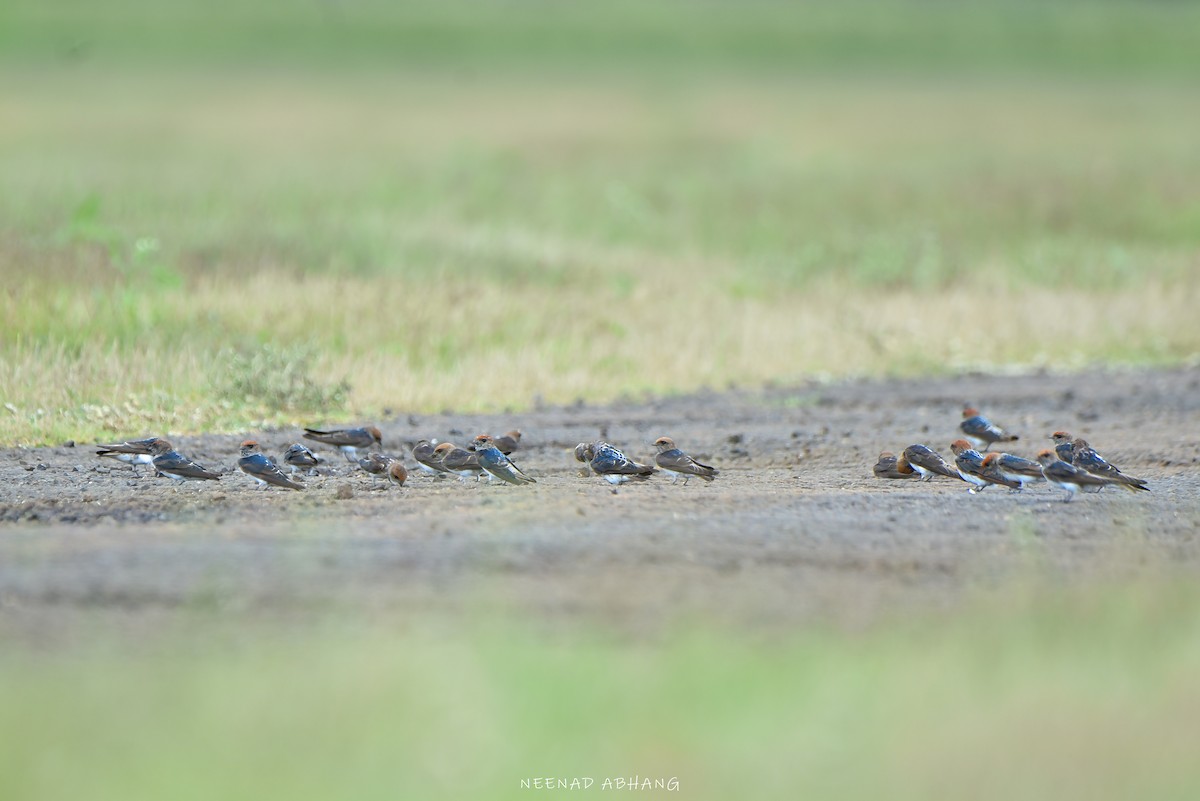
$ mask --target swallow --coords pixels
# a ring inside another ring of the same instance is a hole
[[[434,445],[428,440],[422,438],[412,450],[412,455],[422,472],[435,478],[448,474],[448,469],[443,465],[435,451]]]
[[[916,472],[922,481],[930,481],[937,475],[964,480],[958,470],[946,462],[942,456],[923,444],[917,444],[907,447],[897,463],[897,468],[901,473],[911,469]]]
[[[1044,480],[1040,464],[1036,462],[1005,453],[989,453],[983,460],[984,470],[993,470],[1006,479],[1019,484],[1022,491],[1027,484]]]
[[[494,438],[494,445],[501,453],[507,456],[519,448],[522,432],[519,430],[514,429],[499,437]]]
[[[1072,464],[1094,475],[1107,478],[1116,483],[1127,487],[1133,491],[1150,491],[1145,480],[1125,475],[1120,469],[1108,462],[1102,457],[1082,438],[1077,438],[1072,442],[1073,458]]]
[[[983,464],[983,456],[977,451],[970,447],[970,443],[961,439],[954,441],[951,445],[951,449],[956,458],[956,465],[962,478],[974,486],[967,490],[973,494],[979,492],[993,484],[1002,484],[1013,489],[1019,489],[1021,485],[1002,476],[995,470],[985,468]]]
[[[290,472],[294,473],[301,470],[306,470],[311,476],[320,460],[310,449],[299,443],[294,443],[284,453],[283,460]]]
[[[160,438],[154,437],[144,439],[128,441],[109,445],[97,445],[96,456],[112,458],[130,465],[135,475],[139,475],[138,470],[138,464],[151,464],[154,459],[149,446]]]
[[[397,486],[403,486],[408,476],[407,470],[401,461],[397,459],[391,459],[385,472],[390,483]]]
[[[359,458],[355,461],[361,469],[374,476],[382,475],[386,469],[389,459],[382,454],[374,452],[370,452],[365,458]]]
[[[1074,436],[1064,431],[1056,431],[1050,437],[1055,443],[1055,453],[1059,459],[1069,465],[1074,465],[1075,461]],[[1103,484],[1089,484],[1081,487],[1082,491],[1089,493],[1099,493],[1103,488]]]
[[[536,480],[526,475],[502,452],[496,447],[494,439],[490,435],[482,434],[474,439],[473,443],[478,463],[490,477],[494,477],[511,484],[520,485],[536,483]]]
[[[1072,445],[1074,438],[1070,433],[1063,431],[1057,431],[1048,436],[1055,444],[1055,451],[1058,458],[1068,464],[1072,464],[1074,460],[1074,449]]]
[[[593,471],[614,486],[630,480],[645,480],[650,478],[657,468],[653,466],[638,463],[630,459],[618,449],[606,442],[598,441],[594,443],[581,443],[575,447],[576,460],[587,462]]]
[[[238,468],[256,481],[261,489],[265,489],[268,484],[295,490],[302,490],[305,486],[289,479],[275,463],[263,453],[258,443],[253,440],[246,440],[241,443],[240,449],[241,455],[237,463]]]
[[[372,486],[375,486],[377,477],[384,475],[389,463],[389,458],[379,453],[371,452],[364,458],[359,458],[355,460],[359,467],[364,471],[372,476]]]
[[[711,482],[719,472],[716,468],[698,462],[678,448],[670,437],[660,437],[653,443],[658,451],[655,457],[655,464],[665,473],[671,476],[673,485],[683,476],[685,487],[690,476],[697,476],[707,482]]]
[[[1067,492],[1063,502],[1070,502],[1080,490],[1086,490],[1090,487],[1101,488],[1106,485],[1116,483],[1109,479],[1091,474],[1084,470],[1059,459],[1055,451],[1047,449],[1038,453],[1037,460],[1042,467],[1043,476],[1052,484],[1061,488]]]
[[[447,471],[458,476],[460,481],[466,482],[470,478],[479,478],[483,472],[477,454],[444,441],[436,446],[434,450],[440,461]]]
[[[324,431],[310,428],[305,428],[304,438],[339,448],[350,463],[357,460],[357,450],[361,448],[369,448],[374,445],[382,447],[382,436],[380,430],[373,425],[361,428]]]
[[[905,462],[902,469],[899,458],[893,453],[885,451],[880,453],[879,458],[873,469],[874,475],[879,478],[886,479],[906,479],[911,478],[916,474],[911,466]]]
[[[169,442],[161,438],[153,441],[149,447],[153,456],[152,465],[159,473],[180,483],[190,480],[219,480],[219,474],[211,472],[175,451]]]
[[[1014,441],[1018,440],[1018,436],[1010,434],[980,414],[977,409],[968,406],[963,409],[962,415],[964,419],[959,425],[967,440],[977,448],[981,448],[986,452],[992,443]]]

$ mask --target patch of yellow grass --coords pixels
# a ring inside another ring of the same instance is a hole
[[[668,393],[736,383],[796,382],[811,378],[1042,366],[1079,367],[1101,361],[1173,362],[1200,351],[1200,330],[1190,323],[1200,298],[1200,286],[1168,287],[1152,284],[1127,292],[1014,290],[966,286],[929,291],[877,290],[827,281],[806,291],[734,298],[719,286],[688,285],[685,265],[647,273],[628,285],[507,286],[461,279],[415,284],[392,279],[256,273],[233,285],[226,279],[198,279],[187,289],[163,290],[140,301],[165,331],[128,346],[108,341],[101,333],[71,346],[48,339],[24,339],[0,352],[0,377],[10,409],[0,414],[0,440],[21,442],[156,430],[189,431],[304,419],[323,413],[338,417],[368,417],[410,411],[520,408],[535,402],[607,401],[631,393]],[[352,387],[346,409],[273,409],[224,394],[229,344],[311,345],[315,377],[331,384],[346,378]],[[73,295],[55,307],[63,330],[104,322],[109,295]],[[2,301],[6,315],[32,317],[37,306],[9,296]]]

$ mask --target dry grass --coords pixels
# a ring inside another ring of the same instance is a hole
[[[1200,350],[1200,329],[1185,324],[1200,300],[1200,290],[1149,284],[1131,293],[995,290],[982,286],[923,291],[846,288],[834,282],[772,298],[733,298],[718,288],[693,287],[681,294],[677,275],[667,272],[649,276],[626,292],[528,286],[519,290],[462,281],[412,287],[377,279],[255,274],[234,294],[224,279],[209,279],[147,299],[147,331],[170,329],[140,345],[124,347],[104,342],[103,331],[120,324],[106,297],[65,300],[53,311],[67,329],[86,333],[70,346],[29,339],[10,347],[0,363],[0,382],[12,389],[0,430],[10,438],[48,439],[80,437],[80,431],[114,434],[164,428],[173,432],[221,427],[237,420],[281,424],[303,422],[315,414],[344,415],[341,408],[313,408],[298,392],[291,407],[264,406],[260,398],[228,396],[229,342],[251,353],[264,342],[311,343],[307,353],[315,381],[332,386],[345,379],[353,389],[350,409],[364,414],[447,408],[466,410],[523,407],[535,402],[607,401],[626,394],[671,392],[690,387],[781,382],[856,374],[912,374],[992,368],[1082,367],[1097,362],[1168,363]],[[31,306],[9,300],[4,312],[19,321]],[[329,332],[336,332],[336,347],[328,347]]]
[[[17,49],[0,125],[0,401],[0,441],[29,443],[167,430],[228,429],[299,419],[373,417],[388,411],[525,406],[537,396],[551,402],[823,376],[1111,362],[1178,363],[1200,352],[1191,310],[1200,294],[1200,118],[1181,62],[1127,75],[1071,69],[1043,80],[1007,71],[892,78],[767,68],[735,48],[698,70],[695,53],[671,38],[660,65],[631,76],[618,52],[609,66],[529,72],[528,66],[462,75],[425,65],[280,71],[265,63],[212,67],[191,50],[146,69],[108,54],[89,67],[34,65]],[[229,395],[229,353],[253,354],[265,346],[307,364],[331,388],[284,405]],[[1117,53],[1105,44],[1133,11],[1086,6],[1097,54]],[[802,22],[771,4],[737,24],[772,41],[776,25]],[[71,22],[23,5],[17,18],[42,34]],[[419,5],[404,10],[455,26],[475,24]],[[710,21],[699,40],[716,49],[725,28]],[[647,11],[646,29],[666,37],[660,17]],[[1171,27],[1161,13],[1145,11],[1144,25]],[[344,378],[351,385],[343,403],[331,389]],[[838,11],[819,17],[837,30]],[[970,14],[943,24],[973,26]]]

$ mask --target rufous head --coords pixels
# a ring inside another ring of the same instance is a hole
[[[669,437],[664,436],[657,439],[654,443],[655,447],[661,452],[663,452],[674,449],[676,446],[674,440]]]
[[[972,449],[971,444],[962,439],[957,439],[951,443],[950,448],[955,455],[958,455],[964,452]]]
[[[965,419],[979,415],[979,411],[975,408],[970,406],[964,406],[962,413],[963,420]]]
[[[382,446],[382,434],[379,428],[372,426],[367,426],[365,429],[371,436],[376,443]]]
[[[1036,457],[1036,461],[1044,467],[1048,466],[1058,460],[1058,455],[1052,450],[1046,449],[1039,452]]]

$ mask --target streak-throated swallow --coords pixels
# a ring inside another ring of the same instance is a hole
[[[685,486],[690,476],[696,476],[710,483],[719,472],[716,468],[698,462],[678,448],[672,438],[663,436],[657,439],[654,444],[657,450],[655,461],[656,466],[672,478],[672,483],[676,483],[681,476],[684,480]]]
[[[309,428],[305,428],[304,438],[332,446],[341,450],[348,461],[353,462],[359,458],[356,451],[382,445],[382,435],[379,429],[373,425],[360,428],[329,430],[320,430]]]
[[[977,409],[968,406],[963,409],[963,419],[960,424],[960,428],[965,436],[975,448],[987,451],[991,444],[998,442],[1018,441],[1018,436],[1010,434],[979,413]]]
[[[257,442],[253,440],[246,440],[241,443],[240,450],[241,455],[237,463],[238,468],[257,482],[259,487],[265,489],[268,484],[294,490],[303,490],[304,486],[288,478],[279,467],[270,458],[265,455]]]

